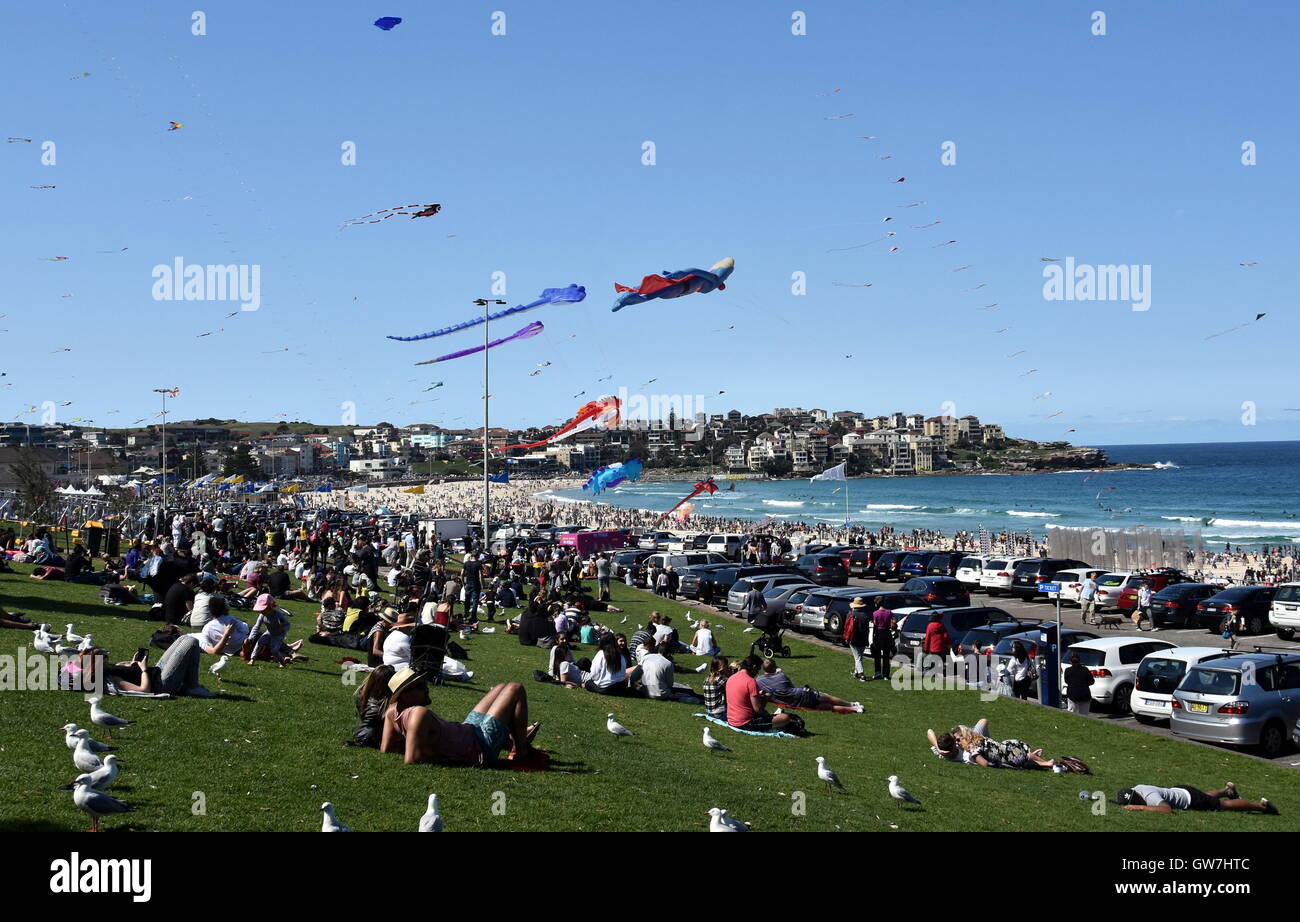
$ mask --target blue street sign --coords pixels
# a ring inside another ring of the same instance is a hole
[[[1040,591],[1047,593],[1059,593],[1061,590],[1061,585],[1058,583],[1040,583],[1037,588]]]

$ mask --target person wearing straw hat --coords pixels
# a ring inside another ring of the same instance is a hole
[[[853,658],[852,677],[865,682],[866,678],[863,669],[863,658],[870,644],[871,630],[872,623],[868,605],[864,597],[855,597],[850,604],[850,610],[844,624],[844,637]]]
[[[392,621],[394,610],[386,607],[381,613],[381,617],[393,625],[383,642],[383,664],[400,670],[409,666],[411,659],[411,633],[418,622],[416,615],[410,612],[403,612]]]
[[[495,685],[475,706],[461,724],[444,720],[429,709],[428,682],[421,674],[408,667],[397,672],[388,683],[392,694],[385,716],[380,752],[403,754],[406,764],[426,763],[480,767],[495,765],[501,751],[512,743],[509,759],[515,770],[546,770],[550,755],[531,744],[541,723],[528,724],[527,690],[520,684],[512,682]]]

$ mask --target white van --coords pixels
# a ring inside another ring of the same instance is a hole
[[[969,590],[974,591],[980,587],[980,577],[986,562],[995,558],[991,555],[972,555],[961,558],[954,577],[966,586]]]
[[[1049,600],[1058,598],[1063,602],[1071,602],[1079,605],[1084,582],[1090,575],[1094,580],[1107,573],[1105,568],[1075,568],[1057,572],[1053,581],[1061,585],[1061,591],[1057,593],[1046,593]]]
[[[1289,640],[1293,639],[1300,628],[1300,583],[1284,583],[1279,586],[1270,608],[1269,621],[1280,639]]]
[[[1137,669],[1134,688],[1130,696],[1130,709],[1140,723],[1170,719],[1173,693],[1182,680],[1190,666],[1228,655],[1230,651],[1221,648],[1198,646],[1174,648],[1150,653],[1143,658]]]
[[[979,587],[991,596],[997,596],[1000,592],[1009,590],[1012,583],[1012,578],[1016,565],[1024,561],[1038,559],[1033,557],[990,557],[985,562],[979,578]]]
[[[737,560],[744,544],[743,538],[739,535],[715,535],[709,535],[706,545],[707,552],[720,554],[731,560]]]

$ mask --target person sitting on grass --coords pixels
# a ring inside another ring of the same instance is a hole
[[[1053,769],[1057,761],[1043,758],[1041,749],[1030,750],[1029,744],[1017,739],[998,741],[988,738],[989,724],[987,718],[981,718],[972,729],[962,724],[937,737],[932,729],[926,731],[932,750],[939,757],[949,761],[963,761],[985,767],[1023,769]]]
[[[346,741],[345,745],[366,747],[378,749],[382,740],[385,713],[392,694],[387,684],[397,671],[389,666],[380,666],[371,671],[356,693],[355,708],[360,723],[350,740]]]
[[[1241,798],[1234,783],[1229,781],[1221,789],[1207,792],[1185,785],[1166,788],[1150,785],[1135,785],[1118,792],[1116,803],[1131,811],[1159,812],[1169,814],[1178,811],[1201,811],[1210,812],[1227,811],[1261,813],[1277,815],[1278,809],[1266,798],[1253,802]]]
[[[307,659],[297,652],[302,640],[289,644],[284,641],[291,624],[286,612],[278,606],[273,596],[267,593],[258,597],[253,610],[260,613],[249,636],[250,652],[246,663],[251,666],[259,659],[273,659],[283,668],[293,662]]]
[[[711,629],[711,623],[706,620],[701,620],[697,624],[692,640],[690,651],[695,655],[713,657],[720,652]]]
[[[545,770],[549,762],[549,754],[531,745],[540,724],[529,725],[526,690],[518,683],[499,683],[480,700],[462,723],[446,721],[431,711],[427,680],[413,669],[407,668],[397,672],[389,681],[391,700],[385,712],[380,752],[402,754],[406,764],[428,763],[457,766],[487,767],[497,763],[500,752],[509,744],[513,744],[509,758],[513,769],[520,770]]]
[[[863,706],[857,702],[849,702],[807,686],[796,688],[788,676],[777,665],[773,659],[767,658],[762,663],[763,675],[757,679],[758,688],[770,700],[784,707],[794,707],[809,710],[831,711],[842,714],[863,712]]]
[[[795,716],[787,713],[771,714],[766,713],[767,696],[762,693],[755,679],[763,665],[758,657],[751,655],[743,659],[734,673],[728,679],[725,686],[726,708],[726,718],[729,725],[735,728],[752,732],[767,733],[783,730],[795,723]]]
[[[605,695],[628,695],[631,681],[638,677],[640,666],[629,666],[627,656],[620,649],[615,635],[605,634],[601,638],[596,652],[588,667],[585,659],[570,665],[564,670],[564,682],[571,686],[579,686],[594,693]]]
[[[702,693],[706,711],[711,716],[723,720],[727,719],[726,694],[726,683],[733,670],[727,657],[719,655],[712,658],[709,670],[702,683]]]

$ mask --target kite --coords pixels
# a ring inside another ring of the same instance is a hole
[[[878,159],[883,161],[886,160],[893,159],[893,155],[878,155]]]
[[[71,80],[78,80],[87,77],[91,76],[90,72],[84,72],[78,75],[75,75],[69,78]]]
[[[7,137],[7,143],[16,143],[20,142],[27,143],[32,143],[32,138]]]
[[[908,204],[899,206],[897,207],[904,208],[912,208],[927,204],[927,201],[919,201]],[[904,181],[900,179],[899,182]]]
[[[1260,261],[1253,261],[1248,263],[1240,263],[1239,265],[1243,267],[1252,267],[1258,265]]]
[[[889,248],[889,252],[894,253],[892,252],[897,252],[901,250],[901,246],[896,246]]]
[[[1054,418],[1058,416],[1063,415],[1064,411],[1062,410],[1045,417],[1045,421]]]
[[[1102,494],[1103,493],[1116,490],[1118,488],[1114,486],[1110,486],[1103,489],[1096,494],[1095,499],[1099,499]]]
[[[597,383],[602,383],[608,381],[612,379],[613,375],[612,374],[599,379]]]
[[[823,120],[834,120],[845,119],[854,117],[853,113],[839,115],[829,116],[823,117]]]
[[[724,332],[736,329],[734,324],[724,328],[716,329],[710,332]]]
[[[550,360],[541,362],[535,364],[538,368],[542,368],[550,366],[553,364]]]
[[[166,130],[171,131],[179,130],[184,127],[183,123],[173,121],[169,121],[168,123],[170,127]]]
[[[675,512],[673,517],[680,523],[684,524],[688,520],[694,509],[694,504],[690,503],[686,503],[679,507]]]
[[[1035,396],[1033,399],[1036,400],[1042,399],[1051,396],[1052,392],[1049,391]]]
[[[734,259],[726,258],[716,263],[707,270],[692,268],[671,272],[666,269],[662,275],[646,275],[638,286],[634,288],[615,283],[615,291],[623,293],[611,310],[616,312],[626,307],[655,299],[672,299],[695,293],[707,293],[717,290],[725,290],[725,281],[734,271]]]
[[[963,292],[970,292],[978,290],[987,287],[987,283],[981,283],[968,289],[964,289]]]
[[[858,136],[857,135],[858,139],[869,140],[873,140],[877,139],[877,136]]]
[[[678,509],[678,508],[688,504],[694,498],[702,493],[713,494],[719,489],[711,476],[702,481],[695,482],[693,491],[670,509],[661,515],[657,521],[661,521],[666,518]]]
[[[539,375],[543,372],[539,369],[529,373],[529,376],[537,376]]]
[[[882,223],[887,223],[893,220],[892,217],[887,216],[882,219]]]
[[[444,382],[440,381],[435,382],[429,387],[424,388],[424,393],[440,387],[444,386]]]
[[[932,245],[931,248],[938,248],[947,246],[959,242],[956,240],[950,240],[943,243]]]
[[[412,219],[435,215],[441,210],[442,206],[436,203],[426,204],[420,204],[416,203],[388,208],[345,221],[341,227],[362,224],[370,224],[377,223],[397,215],[409,215]],[[416,211],[410,211],[406,209],[419,209]]]
[[[825,97],[841,92],[841,88],[836,88],[830,92],[815,94],[819,97]]]
[[[836,248],[825,251],[827,252],[841,252],[865,247],[890,238],[897,235],[895,232],[888,232],[884,237],[878,238],[863,244],[842,248]]]
[[[284,347],[284,348],[276,350],[262,351],[261,355],[262,354],[276,354],[289,351],[289,347]]]
[[[902,183],[906,181],[906,177],[900,177],[900,178],[892,182],[897,183]]]
[[[1018,375],[1022,377],[1030,375],[1035,373],[1039,370],[1035,368],[1036,369],[1031,369]]]
[[[1022,349],[1007,355],[1008,358],[1012,358],[1024,353],[1026,351]]]
[[[553,303],[564,304],[581,302],[585,297],[585,287],[571,283],[568,287],[544,289],[540,297],[535,301],[502,310],[484,317],[478,317],[450,326],[411,336],[388,336],[389,339],[405,342],[418,341],[442,336],[481,324],[488,320],[495,320]]]
[[[583,390],[574,395],[572,395],[571,399],[575,399],[578,397],[585,395],[585,390]]]
[[[390,31],[404,20],[399,17],[386,16],[376,19],[373,24],[380,29],[386,31]]]
[[[969,263],[968,265],[964,265],[951,270],[953,272],[959,272],[972,267]]]
[[[1040,257],[1040,261],[1047,262],[1056,262],[1060,261],[1060,258],[1052,257]]]
[[[1249,325],[1249,323],[1243,323],[1233,327],[1205,337],[1206,341],[1243,328]],[[1254,319],[1256,322],[1266,316],[1266,313],[1257,313]]]
[[[30,189],[41,190],[55,189],[58,186],[54,185],[36,185],[34,186],[29,186]]]
[[[65,261],[70,258],[66,256],[57,256],[55,257],[46,257],[40,258],[44,261]]]
[[[842,287],[873,287],[873,283],[854,283],[832,282],[832,285]]]
[[[454,359],[477,353],[515,340],[529,338],[537,335],[544,330],[544,325],[540,322],[534,322],[508,336],[493,341],[485,345],[480,345],[421,362],[416,363],[416,365],[425,365]]]
[[[913,229],[926,229],[930,227],[938,225],[943,222],[936,220],[928,224],[918,225],[912,225]]]
[[[495,450],[506,451],[514,449],[529,449],[552,444],[579,432],[594,428],[607,430],[618,426],[621,419],[621,404],[617,397],[607,396],[583,405],[573,417],[550,436],[537,442],[509,445]]]
[[[658,380],[656,376],[656,378],[652,378],[645,382],[638,386],[643,387],[647,386],[650,384],[654,383]]]
[[[64,348],[53,350],[50,354],[55,354],[65,352],[70,352],[73,350],[69,347],[64,347]]]
[[[642,461],[638,458],[634,458],[626,462],[616,463],[598,468],[592,473],[582,489],[591,491],[592,495],[597,495],[624,482],[636,482],[640,478],[643,467]]]
[[[993,309],[997,307],[999,302],[994,302],[979,308],[977,309],[982,310],[989,310]]]

